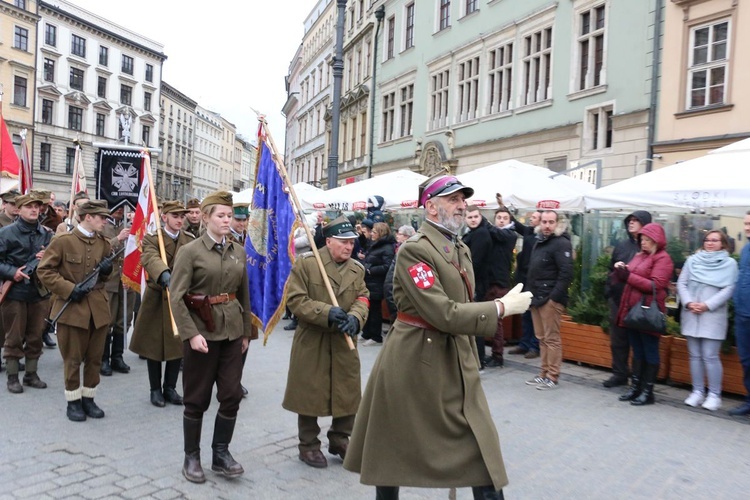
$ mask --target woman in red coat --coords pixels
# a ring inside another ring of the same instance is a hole
[[[623,323],[625,317],[632,307],[636,306],[643,296],[645,305],[650,305],[653,291],[652,284],[655,285],[657,306],[665,313],[665,300],[674,268],[672,260],[666,250],[666,236],[662,226],[655,223],[649,223],[642,228],[638,235],[638,239],[641,250],[629,263],[617,262],[614,267],[616,278],[626,283],[617,317],[618,325],[627,330],[633,352],[632,371],[632,384],[628,391],[619,397],[619,401],[628,401],[637,406],[654,403],[653,387],[659,368],[659,345],[660,333],[628,329]]]

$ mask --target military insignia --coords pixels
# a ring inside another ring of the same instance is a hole
[[[450,247],[447,245],[446,244],[443,248],[445,253],[450,253]]]
[[[430,288],[434,285],[435,279],[433,270],[425,263],[419,262],[408,269],[410,275],[415,285],[421,289],[426,289]]]

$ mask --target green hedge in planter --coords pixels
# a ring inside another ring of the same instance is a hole
[[[571,286],[571,299],[568,310],[574,322],[601,326],[605,332],[609,332],[609,306],[605,294],[605,286],[609,272],[608,267],[612,257],[604,253],[598,258],[589,275],[589,289],[585,292],[581,292],[580,284],[581,280],[581,252],[578,252],[574,266],[575,274],[574,280]]]

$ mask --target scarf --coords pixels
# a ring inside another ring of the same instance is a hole
[[[723,288],[736,282],[738,272],[738,268],[735,260],[724,250],[714,252],[702,251],[698,252],[688,259],[685,266],[689,274],[689,280],[719,288]]]

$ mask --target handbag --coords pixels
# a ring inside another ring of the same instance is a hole
[[[645,305],[643,295],[637,304],[628,312],[623,321],[625,328],[641,331],[654,332],[662,334],[666,333],[667,327],[665,314],[660,311],[657,303],[655,285],[652,280],[652,300],[650,306]]]

